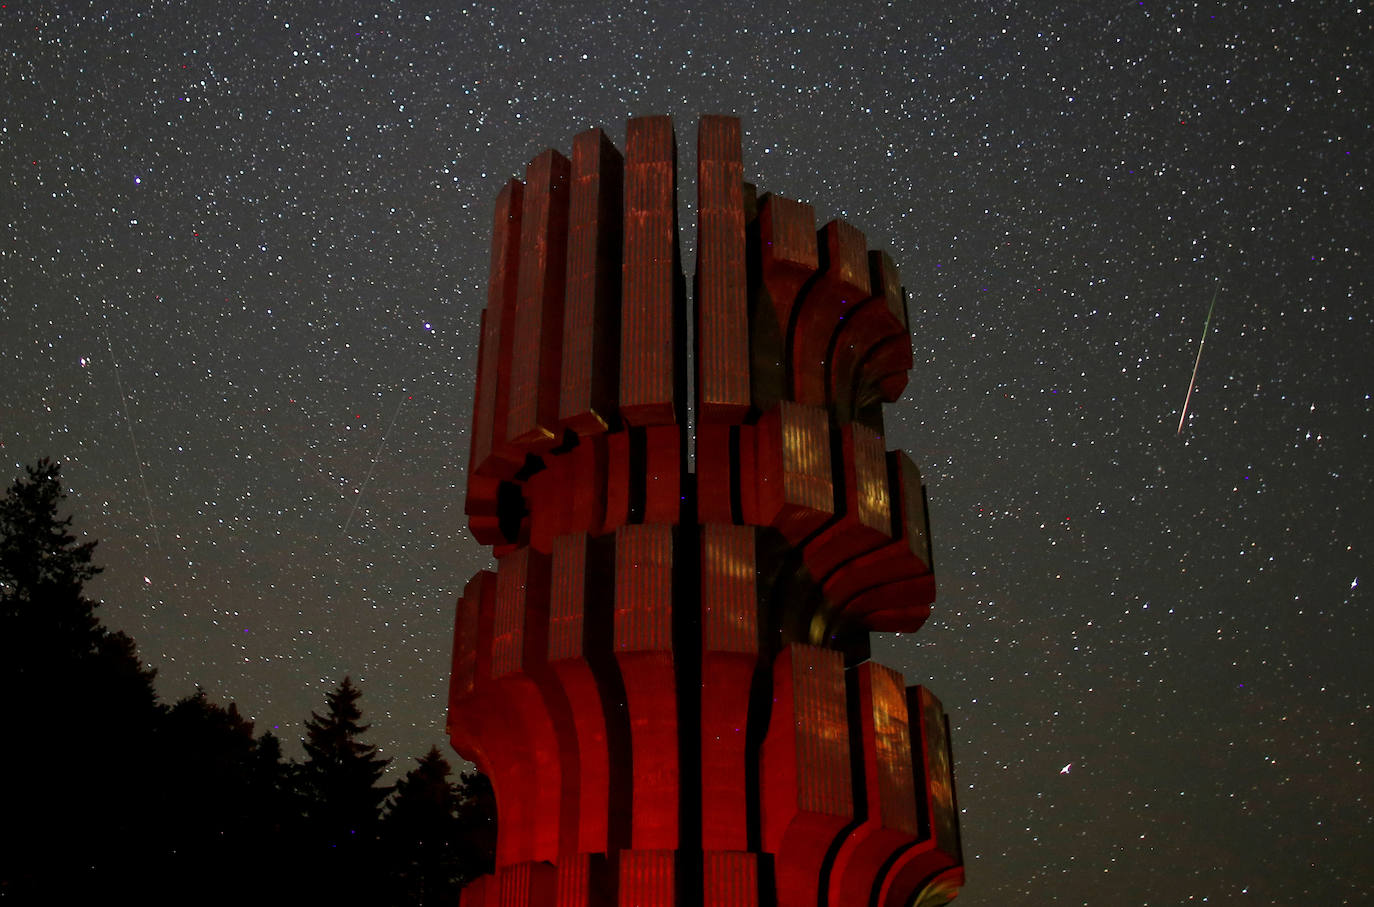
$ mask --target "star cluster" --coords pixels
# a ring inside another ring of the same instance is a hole
[[[1371,790],[1371,431],[1371,11],[1354,3],[847,3],[348,3],[5,4],[0,10],[5,96],[0,103],[0,447],[9,470],[47,455],[62,460],[78,527],[100,541],[102,617],[137,638],[166,699],[202,686],[290,741],[345,673],[361,686],[373,737],[400,766],[441,738],[452,604],[467,577],[488,563],[462,516],[474,363],[495,192],[535,154],[597,124],[622,145],[627,115],[673,114],[680,141],[683,248],[692,269],[695,119],[704,112],[743,118],[746,171],[758,185],[851,221],[896,259],[908,290],[917,363],[906,398],[888,411],[889,446],[910,450],[928,481],[940,598],[922,633],[879,640],[875,655],[938,692],[951,714],[969,882],[960,904],[1358,904],[1370,894]],[[1212,296],[1217,298],[1186,417],[1181,412]]]

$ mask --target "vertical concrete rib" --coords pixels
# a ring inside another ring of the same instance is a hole
[[[494,759],[518,766],[524,777],[522,787],[508,790],[504,803],[518,803],[526,812],[522,822],[517,820],[518,837],[510,841],[497,858],[498,867],[531,860],[556,860],[559,851],[564,794],[562,779],[564,745],[560,738],[558,717],[534,681],[544,664],[547,649],[550,566],[548,557],[523,546],[501,559],[497,574],[492,661],[492,691],[486,706],[493,721],[503,724],[505,741]]]
[[[564,284],[567,256],[569,160],[550,148],[528,164],[521,234],[518,286],[513,326],[515,340],[510,361],[508,435],[510,443],[523,453],[543,451],[556,443],[562,347]]]
[[[513,317],[517,287],[524,187],[520,181],[511,179],[497,196],[494,214],[487,303],[479,352],[479,365],[472,428],[469,475],[488,475],[507,479],[519,468],[520,462],[503,459],[500,452],[506,442],[508,397],[507,380],[513,333]]]
[[[580,434],[604,431],[618,421],[616,409],[619,387],[620,293],[621,286],[623,157],[600,129],[591,129],[576,136],[573,147],[560,409],[560,424]]]
[[[696,293],[696,405],[701,423],[742,422],[751,404],[749,365],[748,283],[745,248],[745,222],[742,157],[739,120],[730,117],[706,116],[700,121],[698,135],[698,204],[699,230]]]
[[[675,867],[676,855],[674,851],[661,849],[654,850],[637,849],[622,851],[619,858],[619,907],[647,907],[651,905],[670,905],[675,903]]]
[[[589,621],[592,634],[606,629],[599,613],[610,608],[610,595],[591,563],[593,553],[590,538],[580,533],[561,536],[554,540],[551,564],[551,582],[549,653],[550,668],[571,708],[576,740],[576,755],[569,762],[577,766],[577,844],[572,850],[581,853],[605,853],[608,848],[608,813],[611,781],[605,704],[598,686],[591,657],[585,645]]]
[[[703,872],[703,907],[757,907],[760,903],[757,855],[752,853],[723,851],[712,851],[705,854]]]
[[[778,907],[810,907],[823,902],[821,895],[821,868],[827,851],[853,818],[853,809],[843,657],[840,652],[793,644],[784,648],[774,661],[774,711],[763,747],[761,772],[763,848],[774,855]]]
[[[676,849],[679,845],[679,727],[673,649],[674,527],[662,524],[633,524],[620,527],[615,534],[615,607],[614,640],[616,658],[623,679],[631,733],[633,806],[631,828],[632,846],[637,849]]]
[[[632,118],[627,125],[625,169],[623,282],[622,291],[620,400],[622,417],[632,425],[670,424],[677,421],[676,370],[683,353],[678,348],[676,304],[679,284],[675,207],[676,147],[671,120],[666,117]]]
[[[706,852],[748,850],[749,791],[746,766],[750,695],[759,653],[758,608],[758,575],[755,527],[709,524],[700,528],[701,593],[700,598],[701,653],[700,708],[701,843]]]

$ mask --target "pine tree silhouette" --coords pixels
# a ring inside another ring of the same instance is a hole
[[[7,651],[41,644],[49,657],[61,656],[64,661],[89,655],[98,635],[93,603],[82,595],[84,584],[102,570],[91,563],[96,541],[79,544],[69,530],[73,518],[58,518],[58,508],[66,496],[59,477],[60,466],[45,459],[26,469],[27,476],[14,482],[0,501],[0,637]],[[39,667],[39,659],[22,658],[6,662],[21,670]]]
[[[159,769],[157,798],[147,806],[161,816],[159,844],[170,890],[196,891],[203,880],[227,866],[253,867],[251,874],[225,876],[210,897],[241,904],[266,884],[278,885],[299,873],[299,867],[290,864],[293,798],[289,796],[279,742],[270,733],[254,739],[252,722],[241,716],[234,702],[225,707],[210,701],[202,689],[172,705],[157,731]]]
[[[22,901],[35,896],[54,901],[96,890],[109,891],[147,871],[151,856],[145,845],[153,818],[145,807],[155,779],[151,732],[163,714],[152,685],[154,672],[142,666],[131,637],[105,629],[95,616],[96,603],[85,596],[84,585],[101,571],[91,563],[96,541],[78,542],[70,530],[72,518],[58,516],[64,497],[59,465],[45,459],[30,467],[0,498],[0,683],[9,692],[7,724],[24,734],[0,747],[0,772],[11,784],[4,811],[12,842],[0,866],[0,894]]]
[[[382,837],[389,868],[386,898],[389,903],[419,906],[444,904],[456,904],[469,860],[463,850],[462,791],[450,779],[451,767],[435,746],[419,759],[416,767],[397,783],[382,821]]]
[[[284,762],[280,742],[269,732],[258,737],[234,704],[217,705],[200,690],[168,708],[161,705],[132,638],[102,626],[84,586],[102,570],[92,562],[96,541],[79,541],[60,509],[65,499],[59,465],[42,459],[0,496],[0,681],[11,694],[7,724],[18,730],[0,749],[0,771],[12,784],[3,810],[10,840],[0,866],[0,900],[18,903],[74,903],[121,896],[147,903],[237,904],[264,898],[270,903],[345,901],[407,904],[456,903],[458,884],[491,868],[495,802],[485,777],[469,774],[452,784],[450,766],[434,747],[400,783],[383,823],[379,814],[390,789],[379,784],[389,761],[365,741],[359,690],[347,677],[306,724],[304,763]]]
[[[349,893],[354,896],[373,890],[380,870],[376,856],[376,836],[381,804],[391,789],[377,784],[390,760],[377,754],[377,747],[359,739],[369,728],[361,723],[360,692],[346,676],[339,688],[326,696],[327,706],[325,714],[312,713],[303,742],[306,758],[299,771],[300,790],[304,801],[306,835],[313,854],[328,871],[315,876],[324,897]]]
[[[462,829],[462,841],[460,850],[464,858],[463,877],[466,882],[480,875],[494,872],[497,820],[496,799],[490,779],[484,774],[475,771],[463,773],[458,782],[462,803],[460,810]]]

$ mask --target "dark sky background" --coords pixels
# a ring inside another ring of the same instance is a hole
[[[1353,2],[1143,3],[501,3],[318,3],[0,4],[0,223],[0,445],[7,474],[46,455],[62,460],[79,529],[98,539],[104,620],[134,635],[169,701],[201,685],[296,745],[304,718],[347,673],[361,685],[372,737],[402,770],[441,737],[452,606],[465,580],[490,561],[465,530],[462,487],[492,204],[500,185],[538,152],[599,124],[622,146],[627,115],[672,114],[678,123],[686,268],[693,268],[696,117],[713,111],[743,118],[746,174],[760,187],[814,204],[820,221],[843,216],[896,258],[909,294],[916,362],[908,395],[888,412],[889,446],[909,450],[927,478],[941,597],[921,634],[881,639],[876,656],[940,694],[951,715],[969,883],[960,904],[1367,904],[1374,895],[1371,770],[1374,394],[1370,174],[1374,12]],[[1216,303],[1181,432],[1179,423],[1212,298]],[[100,740],[91,740],[91,778],[100,778]]]

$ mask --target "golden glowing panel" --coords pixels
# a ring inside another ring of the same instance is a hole
[[[913,901],[911,907],[941,907],[953,901],[958,895],[960,886],[957,881],[949,879],[937,879],[921,891]]]
[[[792,666],[797,744],[799,807],[803,810],[831,815],[852,816],[852,797],[849,773],[849,739],[842,653],[805,646],[795,646]]]
[[[833,508],[828,417],[824,409],[792,403],[783,403],[780,408],[785,496],[787,503],[825,512],[832,512]]]
[[[702,585],[703,649],[711,651],[757,652],[757,619],[758,599],[756,587],[755,546],[753,527],[712,524],[702,527]]]
[[[940,702],[922,687],[920,695],[927,775],[931,807],[931,823],[937,846],[949,854],[957,856],[959,852],[957,817],[955,813],[953,781],[950,750],[944,714]]]
[[[871,430],[856,424],[853,428],[853,438],[858,519],[863,525],[874,530],[889,533],[891,528],[891,519],[886,462],[883,439]]]
[[[869,803],[881,817],[884,826],[915,835],[919,828],[916,808],[911,747],[904,682],[901,674],[884,666],[870,663],[871,690],[878,789],[869,795],[877,800]]]

